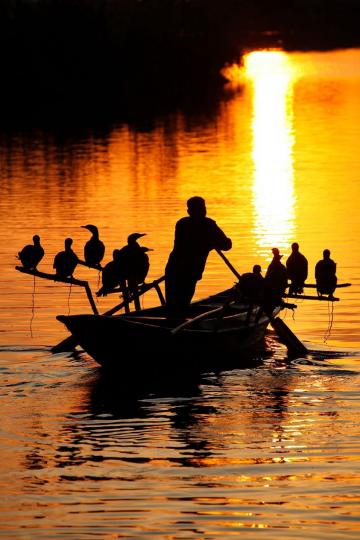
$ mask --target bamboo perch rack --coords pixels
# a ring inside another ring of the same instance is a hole
[[[336,285],[336,288],[343,288],[351,286],[351,283],[340,283]],[[305,288],[317,288],[317,286],[318,285],[309,283],[310,284],[304,283],[303,286]]]
[[[98,271],[102,271],[103,267],[99,264],[100,265],[90,265],[84,261],[79,259],[78,260],[78,264],[79,264]]]
[[[44,273],[37,270],[32,270],[24,268],[25,267],[16,266],[15,269],[22,273],[49,280],[73,285],[83,287],[86,293],[91,307],[94,314],[99,314],[98,310],[93,298],[88,282],[83,280],[79,280],[73,277],[69,278],[61,278],[55,274]]]
[[[334,297],[322,296],[315,296],[300,294],[285,294],[287,293],[283,294],[283,297],[287,298],[291,298],[301,300],[309,300],[322,301],[335,302],[339,301],[339,298]]]

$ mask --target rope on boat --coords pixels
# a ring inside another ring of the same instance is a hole
[[[69,291],[67,304],[68,308],[68,317],[70,314],[70,300],[72,289],[72,285],[70,282],[70,286]]]
[[[35,279],[35,275],[34,275],[33,279],[33,283],[32,300],[32,314],[30,320],[30,337],[33,338],[33,335],[32,326],[35,315],[35,283],[36,283]]]
[[[332,302],[328,302],[328,326],[323,338],[323,342],[326,344],[330,336],[333,324],[334,316],[334,303]]]

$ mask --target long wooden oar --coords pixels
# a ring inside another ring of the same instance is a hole
[[[239,281],[241,277],[241,276],[230,262],[228,259],[220,250],[217,249],[215,250],[218,254],[223,260],[228,267],[237,278]]]
[[[286,324],[283,320],[278,317],[274,317],[267,313],[268,318],[269,316],[270,323],[280,339],[291,353],[300,356],[308,354],[308,350]],[[241,276],[236,270],[224,254],[220,250],[216,250],[216,251],[224,261],[225,263],[239,280]]]

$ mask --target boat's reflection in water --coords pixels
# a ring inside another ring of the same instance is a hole
[[[120,371],[109,373],[100,368],[94,370],[86,385],[82,412],[72,415],[72,424],[66,423],[65,432],[60,439],[66,438],[67,443],[58,454],[60,458],[59,466],[67,466],[75,463],[96,468],[96,462],[101,461],[102,473],[112,478],[112,464],[115,459],[121,469],[121,463],[148,464],[158,467],[168,466],[195,467],[212,466],[219,457],[219,453],[236,444],[236,433],[240,430],[252,441],[258,429],[275,429],[278,441],[282,438],[282,422],[287,410],[289,389],[294,371],[276,363],[269,353],[266,358],[259,356],[243,358],[242,366],[232,369],[199,371],[174,377],[157,375],[151,378],[142,378],[140,364],[138,379],[127,380]],[[269,362],[273,366],[274,370],[269,370]],[[219,435],[223,429],[224,437]],[[169,362],[176,361],[169,357]],[[271,427],[265,426],[268,421]]]
[[[117,369],[114,361],[110,370],[99,367],[94,371],[94,376],[88,385],[88,412],[93,415],[108,414],[118,418],[132,417],[142,415],[142,400],[150,398],[158,399],[167,398],[173,399],[197,397],[201,392],[200,388],[204,380],[216,381],[221,379],[225,373],[229,373],[233,371],[252,370],[263,367],[265,362],[286,362],[289,358],[284,347],[275,340],[268,338],[260,342],[257,347],[243,352],[241,356],[233,355],[207,355],[199,361],[199,357],[190,351],[185,357],[178,354],[173,354],[161,359],[161,364],[157,364],[152,358],[139,358],[132,356],[123,361],[119,360]],[[137,369],[130,372],[126,369],[125,361],[137,365]]]

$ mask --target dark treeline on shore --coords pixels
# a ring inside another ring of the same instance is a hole
[[[118,101],[158,96],[175,101],[196,88],[201,94],[208,87],[221,86],[220,70],[226,63],[238,62],[244,48],[263,46],[282,46],[286,49],[326,49],[359,45],[360,0],[239,0],[0,0],[0,39],[2,55],[1,67],[3,103],[15,102],[26,107],[29,101],[41,103],[50,102],[96,103],[99,98]]]

